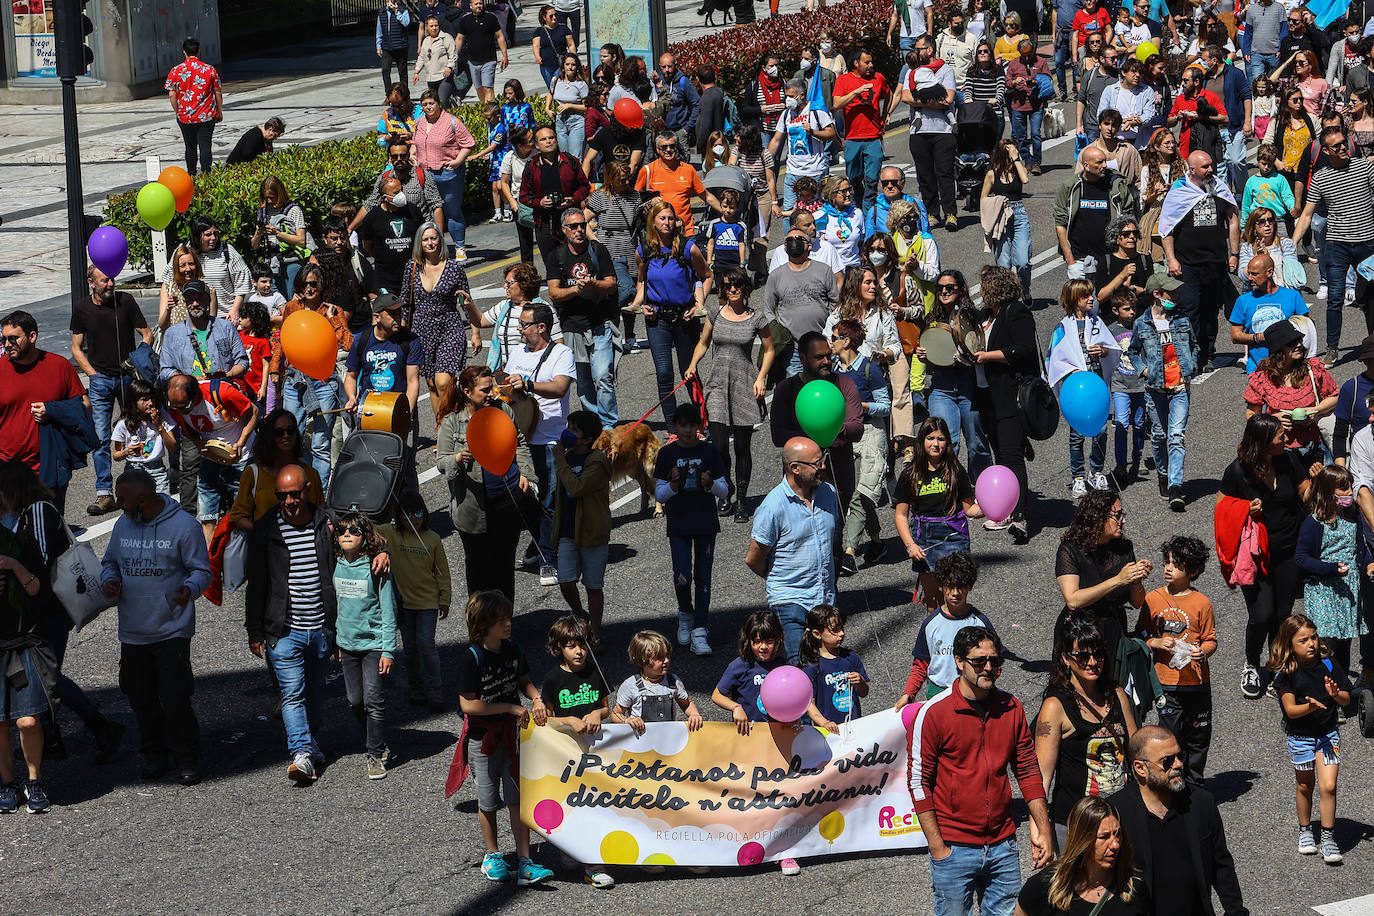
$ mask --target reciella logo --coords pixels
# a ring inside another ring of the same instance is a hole
[[[921,831],[920,825],[916,813],[910,810],[903,813],[898,813],[897,809],[891,806],[885,806],[879,810],[878,819],[879,834],[883,837],[893,837]]]

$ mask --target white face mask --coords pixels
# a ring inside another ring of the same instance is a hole
[[[833,43],[824,42],[819,45],[820,51],[825,54],[830,54],[833,49]]]
[[[793,110],[798,108],[800,103],[798,99],[789,95],[785,100],[786,109]]]
[[[712,147],[712,151],[715,156],[719,157],[724,155],[726,151],[725,147],[721,145],[716,145]]]
[[[812,66],[812,61],[809,59],[802,59],[800,62],[800,69],[804,71],[809,71]]]
[[[777,65],[771,65],[765,69],[766,75],[770,77],[777,77],[779,71]]]
[[[408,199],[404,190],[402,190],[395,193],[392,197],[391,202],[393,206],[400,207],[404,207],[407,205]]]
[[[885,252],[879,251],[870,252],[869,259],[870,263],[876,267],[880,267],[886,264],[887,260],[887,256]]]

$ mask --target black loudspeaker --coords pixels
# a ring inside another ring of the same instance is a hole
[[[329,508],[337,512],[357,511],[376,519],[382,518],[388,511],[403,464],[404,446],[400,437],[388,432],[359,430],[350,434],[343,444],[336,467],[332,473],[326,502]]]

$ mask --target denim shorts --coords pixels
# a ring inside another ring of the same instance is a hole
[[[1338,731],[1334,730],[1326,735],[1319,737],[1288,735],[1287,740],[1288,749],[1293,766],[1296,771],[1313,771],[1316,754],[1320,751],[1326,765],[1340,765],[1340,737]]]
[[[489,755],[482,752],[481,747],[483,739],[469,737],[467,752],[469,766],[475,780],[478,808],[484,812],[494,812],[505,806],[519,805],[519,783],[511,774],[512,764],[504,748],[499,746]]]
[[[493,60],[485,63],[468,62],[468,67],[474,90],[480,87],[493,88],[497,66],[497,61]]]
[[[608,559],[609,543],[584,547],[577,547],[573,539],[563,538],[557,544],[557,575],[559,584],[573,584],[579,581],[589,590],[602,590],[604,583],[604,574]]]
[[[13,687],[7,679],[0,678],[0,722],[11,722],[19,718],[39,715],[49,710],[49,703],[32,656],[32,649],[23,649],[22,654],[25,673],[27,677],[27,685],[22,688]]]

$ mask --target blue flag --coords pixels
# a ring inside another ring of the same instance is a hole
[[[1315,25],[1320,29],[1326,29],[1346,12],[1349,5],[1345,0],[1310,0],[1305,4],[1315,17]]]
[[[808,84],[808,104],[811,110],[828,111],[821,79],[819,65],[813,64],[814,72]]]

